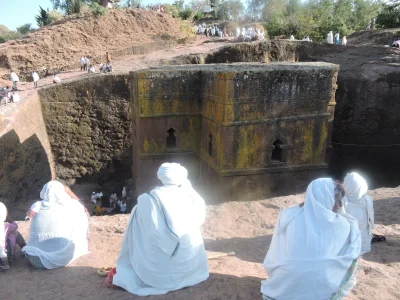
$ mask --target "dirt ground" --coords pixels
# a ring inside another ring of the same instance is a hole
[[[92,58],[92,62],[100,59],[105,60],[105,51],[110,52],[113,57],[119,56],[120,51],[138,45],[146,45],[164,40],[165,43],[172,39],[176,40],[187,37],[188,33],[181,28],[181,23],[169,15],[141,9],[126,9],[122,10],[109,10],[105,16],[95,18],[89,13],[76,15],[44,27],[17,40],[13,40],[0,45],[0,76],[9,68],[14,69],[19,75],[30,74],[34,69],[41,73],[45,70],[69,70],[73,65],[78,66],[80,57],[85,56]]]
[[[348,45],[353,46],[383,46],[387,45],[391,46],[394,40],[400,37],[400,28],[394,28],[392,29],[380,29],[371,31],[365,30],[358,31],[352,34],[347,37]]]
[[[206,281],[195,286],[157,297],[152,296],[145,299],[182,299],[203,300],[260,299],[260,281],[267,276],[263,268],[262,263],[270,243],[277,216],[282,208],[302,202],[304,194],[251,202],[231,202],[207,207],[207,218],[202,230],[206,249],[210,253],[236,251],[236,256],[209,260],[210,278]],[[78,259],[69,266],[53,270],[37,270],[30,267],[27,261],[18,253],[11,269],[0,275],[3,279],[0,283],[1,298],[17,300],[21,299],[121,299],[140,299],[121,289],[110,289],[102,285],[103,279],[96,274],[97,269],[104,266],[114,266],[116,261],[129,215],[91,217],[91,228],[90,249],[91,253]],[[375,190],[370,193],[374,200],[376,224],[375,233],[387,236],[387,242],[373,244],[371,253],[364,255],[360,262],[357,285],[348,299],[380,299],[385,300],[400,299],[400,291],[398,287],[400,283],[400,187],[391,189],[384,188]],[[19,230],[26,239],[29,234],[29,222],[19,222]]]

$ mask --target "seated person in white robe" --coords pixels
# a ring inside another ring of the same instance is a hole
[[[345,190],[346,196],[343,198],[344,210],[358,220],[358,226],[360,230],[362,242],[361,247],[361,255],[371,251],[372,230],[374,226],[374,213],[373,202],[370,196],[367,194],[368,190],[368,186],[363,177],[353,171],[345,177],[343,185]]]
[[[187,177],[187,169],[175,163],[164,163],[159,169],[157,175],[163,185],[139,196],[137,205],[132,210],[117,262],[115,275],[111,278],[107,277],[105,284],[108,285],[107,280],[116,286],[122,287],[129,292],[140,296],[159,295],[194,285],[206,280],[209,275],[207,258],[200,229],[205,219],[205,202],[192,187]]]
[[[329,178],[321,178],[311,182],[307,189],[304,203],[282,210],[278,218],[269,250],[264,261],[264,267],[268,274],[268,278],[261,283],[261,291],[264,299],[289,300],[337,300],[347,296],[356,283],[357,260],[361,250],[361,238],[356,219],[341,210],[343,187]]]
[[[30,233],[28,243],[22,250],[30,263],[33,267],[41,269],[53,269],[67,265],[79,257],[88,253],[88,241],[87,236],[89,224],[88,214],[84,206],[79,202],[79,198],[67,187],[57,181],[54,180],[47,183],[43,188],[40,194],[41,200],[40,207],[30,225]]]

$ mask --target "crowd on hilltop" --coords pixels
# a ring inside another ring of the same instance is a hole
[[[238,26],[235,32],[229,31],[225,28],[221,29],[218,25],[212,25],[208,26],[204,22],[203,24],[195,25],[194,30],[195,34],[200,35],[205,35],[208,37],[217,37],[224,38],[233,37],[239,41],[246,41],[265,40],[265,31],[257,27],[251,27],[245,28],[244,26],[241,30]]]

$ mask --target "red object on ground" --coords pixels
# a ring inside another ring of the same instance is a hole
[[[111,288],[116,288],[119,286],[113,285],[112,281],[113,283],[113,278],[116,273],[117,273],[116,271],[116,267],[113,267],[108,273],[108,274],[105,280],[104,281],[104,285]]]

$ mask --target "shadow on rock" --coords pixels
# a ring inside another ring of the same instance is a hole
[[[51,179],[51,170],[46,152],[36,134],[33,135],[21,143],[16,131],[12,130],[0,137],[0,198],[7,204],[22,199],[33,198],[37,198],[42,187],[45,183]]]

